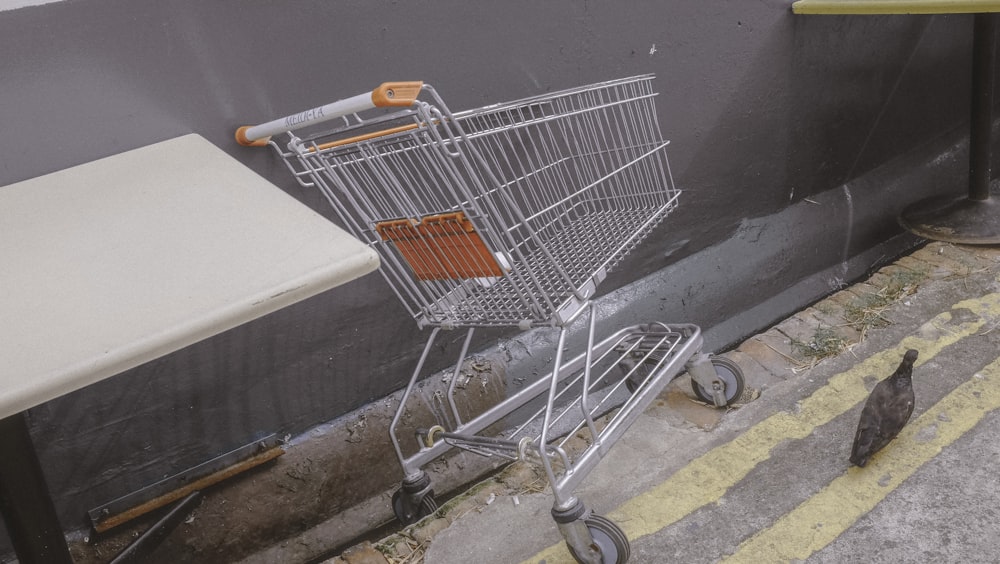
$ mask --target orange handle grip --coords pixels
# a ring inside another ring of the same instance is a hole
[[[421,91],[423,85],[423,81],[410,81],[408,82],[390,82],[384,83],[371,92],[372,103],[377,107],[404,107],[412,105]]]
[[[252,126],[242,126],[235,131],[235,138],[239,145],[257,147],[262,146],[266,146],[269,140],[269,137],[253,140],[249,139],[246,135],[246,131]]]

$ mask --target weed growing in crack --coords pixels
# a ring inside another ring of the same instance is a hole
[[[892,272],[888,277],[888,281],[879,287],[877,291],[864,294],[846,306],[844,316],[848,325],[859,331],[860,335],[859,342],[863,341],[868,331],[873,328],[879,328],[891,325],[891,320],[884,315],[889,308],[903,298],[915,293],[920,283],[927,278],[926,272],[900,269]]]
[[[815,331],[809,341],[804,341],[797,339],[792,339],[791,344],[800,354],[808,360],[808,368],[813,367],[823,359],[838,355],[849,347],[852,343],[837,332],[834,328],[821,325]]]

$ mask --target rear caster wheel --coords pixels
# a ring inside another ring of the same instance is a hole
[[[744,376],[738,364],[725,357],[712,357],[711,362],[718,377],[724,385],[724,391],[725,405],[732,405],[744,392]],[[710,405],[714,405],[712,390],[706,390],[696,381],[692,379],[691,383],[693,391],[699,400]]]
[[[433,496],[433,492],[428,493],[416,504],[406,498],[401,489],[395,492],[392,497],[392,509],[397,519],[404,525],[410,525],[431,514],[437,511],[438,506]]]
[[[598,547],[602,556],[602,564],[624,564],[628,561],[630,554],[630,546],[627,538],[623,531],[609,519],[593,514],[584,521],[593,539],[594,544]],[[578,563],[585,562],[575,552],[571,546],[567,545],[571,554]]]

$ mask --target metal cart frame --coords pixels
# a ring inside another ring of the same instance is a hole
[[[452,114],[432,86],[419,82],[385,83],[373,91],[259,125],[240,128],[236,136],[240,144],[273,146],[301,185],[321,190],[347,229],[380,254],[383,276],[420,327],[432,330],[392,422],[389,434],[405,477],[393,498],[394,513],[406,524],[437,510],[429,478],[422,467],[456,446],[486,455],[533,461],[543,467],[554,496],[553,516],[576,560],[589,563],[625,562],[629,555],[628,539],[615,524],[593,513],[572,493],[667,383],[687,369],[698,397],[721,408],[741,395],[744,376],[733,362],[703,353],[701,331],[696,325],[655,323],[624,328],[600,340],[591,298],[608,271],[654,230],[676,206],[680,191],[675,188],[657,120],[651,74],[604,82]],[[527,385],[485,412],[465,422],[453,398],[460,370],[477,327],[553,327],[560,331],[551,373]],[[467,332],[447,395],[451,420],[418,432],[418,451],[405,450],[397,435],[406,402],[423,373],[424,365],[440,329],[466,328]],[[587,347],[575,357],[564,359],[568,327],[578,320],[587,323]],[[496,436],[480,435],[488,426],[541,404],[522,425]],[[338,126],[297,136],[292,131],[338,119]],[[582,434],[588,446],[575,453],[565,445],[568,438]],[[288,133],[285,145],[270,139],[278,133]]]

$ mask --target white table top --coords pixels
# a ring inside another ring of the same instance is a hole
[[[331,288],[378,268],[378,257],[372,250],[199,136],[188,135],[0,188],[0,374],[0,417],[6,417],[161,356]]]

